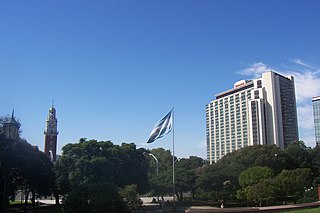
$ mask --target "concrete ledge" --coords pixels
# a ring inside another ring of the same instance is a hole
[[[228,213],[237,212],[276,212],[294,209],[307,208],[319,207],[320,205],[320,201],[316,202],[308,203],[301,204],[285,205],[278,206],[258,207],[247,207],[241,208],[243,207],[235,208],[226,208],[206,207],[189,207],[191,208],[185,210],[186,213],[200,213],[209,212],[207,213],[214,212]]]

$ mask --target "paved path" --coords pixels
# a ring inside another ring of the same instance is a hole
[[[214,212],[228,213],[235,212],[276,212],[294,209],[305,208],[320,207],[320,201],[317,202],[300,204],[284,205],[278,206],[258,207],[254,207],[234,208],[227,208],[207,207],[204,206],[200,207],[191,207],[185,210],[186,213],[200,213],[209,212],[207,213]]]

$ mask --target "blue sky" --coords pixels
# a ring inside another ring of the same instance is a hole
[[[19,1],[3,0],[0,4],[0,67],[1,85],[0,116],[10,114],[13,108],[22,125],[22,137],[43,150],[45,121],[53,98],[57,112],[59,133],[58,140],[58,149],[68,143],[76,142],[83,137],[90,139],[110,140],[115,144],[134,142],[139,147],[172,149],[172,138],[171,134],[147,146],[146,141],[155,123],[174,107],[175,111],[174,125],[175,129],[175,154],[179,157],[198,156],[206,158],[205,137],[205,105],[214,99],[214,95],[232,87],[234,82],[259,76],[265,70],[273,70],[282,74],[295,76],[300,132],[301,139],[309,146],[313,147],[315,143],[312,120],[311,97],[320,95],[320,24],[319,1],[275,0],[213,1],[167,0],[155,1],[146,0],[128,1],[74,1],[41,1],[37,0]]]

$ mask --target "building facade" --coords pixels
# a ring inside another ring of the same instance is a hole
[[[207,104],[206,109],[206,125],[207,157],[210,163],[216,162],[228,153],[246,146],[258,144],[274,144],[282,148],[286,147],[289,143],[298,139],[298,131],[296,105],[294,83],[294,77],[286,77],[270,71],[262,74],[262,78],[251,80],[242,80],[235,83],[233,88],[216,95],[216,99]]]
[[[57,129],[57,125],[56,110],[52,103],[52,107],[49,110],[49,112],[47,117],[45,129],[44,133],[45,137],[44,146],[44,152],[54,163],[57,159],[57,137],[58,133]]]
[[[313,108],[314,120],[315,134],[316,146],[319,146],[320,144],[320,96],[316,97],[313,97],[312,100]]]

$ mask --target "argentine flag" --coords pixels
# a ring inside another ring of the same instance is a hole
[[[171,110],[166,116],[157,122],[155,126],[151,132],[151,133],[147,142],[147,143],[151,143],[167,134],[172,130],[173,116],[173,110]]]

